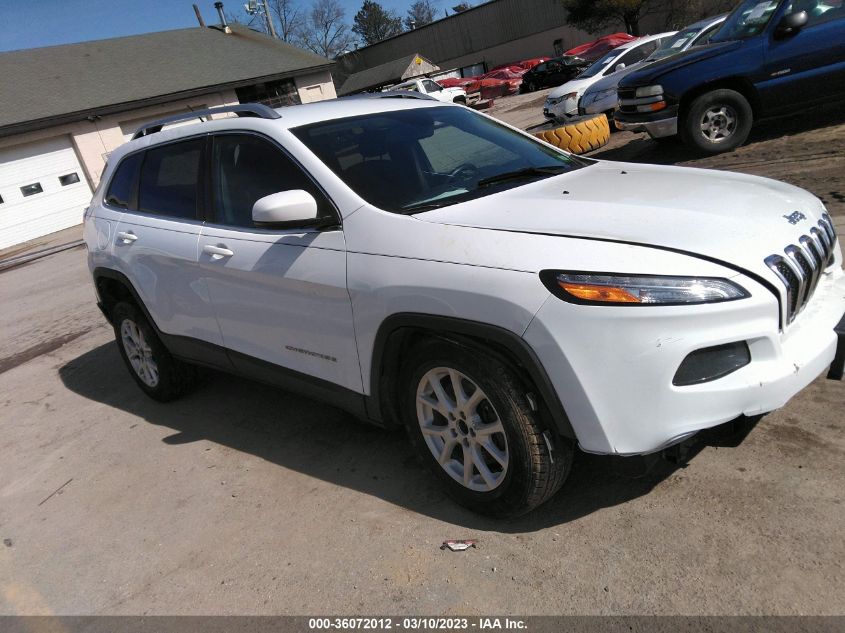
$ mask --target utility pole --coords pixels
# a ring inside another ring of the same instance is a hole
[[[261,0],[264,10],[264,12],[269,32],[270,35],[274,38],[278,38],[275,28],[274,23],[267,4],[267,0]]]

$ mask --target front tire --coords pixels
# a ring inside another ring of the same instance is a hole
[[[119,302],[112,311],[112,320],[117,344],[121,355],[131,375],[140,388],[151,398],[164,402],[174,400],[188,391],[194,386],[197,376],[196,368],[173,358],[161,341],[141,311],[133,303]]]
[[[536,412],[531,409],[521,382],[508,367],[496,359],[462,347],[434,341],[420,346],[412,353],[402,377],[402,411],[411,441],[419,456],[431,468],[450,496],[460,503],[479,513],[500,517],[519,516],[540,505],[559,490],[570,470],[573,451],[571,444],[562,438],[555,438],[553,454],[550,449],[551,435],[545,435]]]
[[[753,122],[753,111],[747,99],[741,93],[728,89],[719,89],[701,95],[693,101],[682,122],[680,128],[682,138],[685,143],[704,153],[713,154],[731,151],[743,144],[749,135]]]

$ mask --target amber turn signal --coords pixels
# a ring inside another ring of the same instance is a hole
[[[559,281],[559,286],[572,295],[583,300],[593,302],[628,303],[641,303],[640,299],[629,292],[622,288],[609,286],[572,283]]]

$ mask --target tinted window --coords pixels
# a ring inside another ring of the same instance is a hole
[[[309,192],[317,199],[320,216],[332,215],[330,204],[310,178],[289,158],[278,148],[268,141],[252,135],[231,134],[214,137],[212,184],[214,195],[215,222],[232,226],[253,227],[252,209],[255,202],[265,196],[283,191],[301,189]]]
[[[434,81],[430,80],[426,80],[422,82],[425,88],[428,93],[441,91],[442,87]]]
[[[66,186],[80,182],[79,175],[75,172],[65,175],[59,177],[59,181],[62,186]]]
[[[720,29],[711,37],[711,41],[722,41],[748,38],[761,33],[769,22],[781,0],[743,0],[728,16]]]
[[[402,213],[411,213],[480,197],[585,166],[589,160],[571,156],[466,109],[449,107],[425,107],[366,115],[317,123],[294,129],[293,133],[352,189],[372,204],[386,210]]]
[[[806,27],[831,20],[845,17],[845,3],[841,0],[795,0],[794,2],[790,2],[786,9],[785,14],[802,11],[806,11],[808,16]]]
[[[204,141],[200,139],[187,141],[174,143],[147,150],[141,170],[138,205],[140,211],[153,214],[182,218],[197,218],[198,184],[200,169],[200,160]]]
[[[132,203],[137,172],[144,153],[137,153],[127,157],[119,164],[111,181],[105,200],[106,203],[113,206],[123,208],[130,208]]]

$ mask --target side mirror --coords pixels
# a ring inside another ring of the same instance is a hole
[[[271,228],[292,228],[313,225],[317,222],[318,214],[318,207],[315,198],[309,193],[303,190],[290,190],[276,193],[261,198],[255,202],[252,211],[252,218],[256,226]]]
[[[794,35],[808,23],[808,14],[804,10],[788,14],[783,17],[776,28],[775,35],[779,37],[785,37]]]
[[[618,64],[617,64],[614,70],[614,72],[617,72],[622,70],[627,67],[625,63],[620,63]]]

